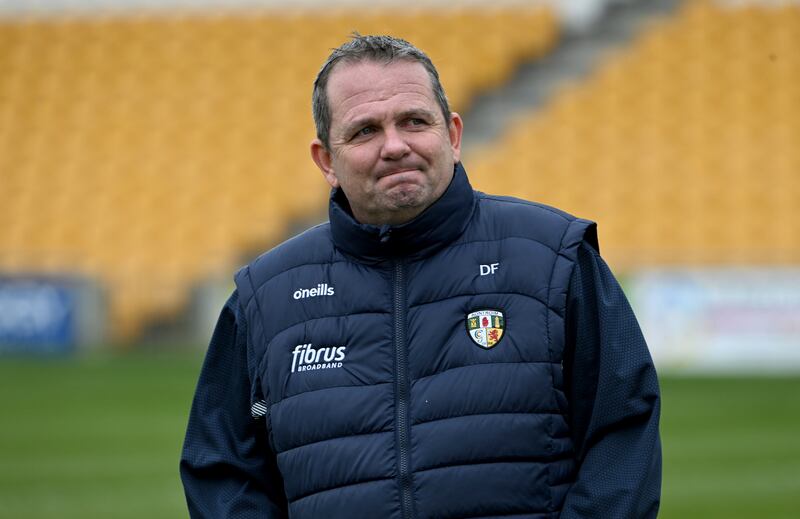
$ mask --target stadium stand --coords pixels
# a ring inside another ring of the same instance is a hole
[[[329,48],[339,45],[353,29],[363,33],[388,32],[410,39],[427,51],[439,66],[454,108],[464,110],[475,94],[506,81],[518,63],[545,53],[558,39],[558,24],[550,9],[517,7],[500,9],[349,11],[322,14],[318,11],[279,11],[261,14],[170,16],[61,17],[50,19],[11,19],[0,22],[0,231],[0,273],[75,273],[99,280],[108,292],[112,332],[116,339],[132,339],[156,316],[173,315],[185,305],[192,286],[201,279],[229,275],[243,254],[282,239],[291,222],[319,213],[328,191],[308,158],[308,144],[314,135],[309,106],[312,81]]]
[[[686,2],[675,16],[656,22],[631,45],[609,56],[588,79],[561,90],[541,111],[523,115],[507,128],[499,142],[474,151],[465,159],[476,187],[542,201],[599,220],[604,254],[616,267],[629,268],[658,264],[775,265],[800,263],[800,146],[800,5],[784,2],[771,7],[754,5],[732,8],[712,1]]]

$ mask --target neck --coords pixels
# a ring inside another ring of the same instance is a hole
[[[474,194],[463,169],[459,163],[455,168],[456,173],[442,195],[427,207],[415,211],[415,216],[402,223],[363,223],[354,216],[347,200],[341,190],[333,190],[329,211],[332,232],[335,243],[342,251],[366,260],[377,260],[394,256],[415,257],[421,255],[426,255],[450,242],[459,235],[470,218],[474,207]]]
[[[403,208],[391,211],[388,215],[368,215],[356,210],[351,206],[354,219],[360,223],[368,225],[372,225],[377,227],[402,225],[412,220],[420,214],[432,204],[421,207]]]

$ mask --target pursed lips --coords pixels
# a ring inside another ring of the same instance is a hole
[[[420,168],[414,167],[406,167],[404,168],[394,169],[377,174],[377,179],[379,180],[385,177],[398,174],[412,172],[417,171],[421,171]]]

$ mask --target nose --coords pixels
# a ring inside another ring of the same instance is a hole
[[[405,156],[410,152],[410,148],[403,134],[396,128],[392,127],[384,131],[384,140],[381,152],[381,158],[385,160],[396,160]]]

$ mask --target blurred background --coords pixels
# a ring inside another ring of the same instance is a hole
[[[602,253],[621,280],[639,318],[661,376],[663,399],[664,486],[661,518],[795,518],[800,508],[800,29],[800,1],[626,0],[499,1],[77,0],[0,0],[0,518],[187,517],[177,466],[194,385],[217,314],[233,287],[231,277],[236,268],[298,231],[326,219],[327,185],[309,158],[308,145],[314,135],[310,108],[311,84],[322,61],[353,32],[394,34],[426,50],[438,67],[451,104],[466,120],[464,164],[476,189],[537,200],[598,222]]]

